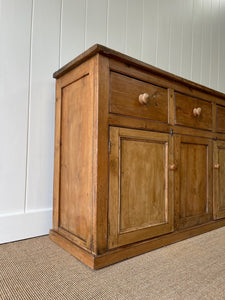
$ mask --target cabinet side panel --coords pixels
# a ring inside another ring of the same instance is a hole
[[[61,178],[59,215],[60,221],[60,227],[74,235],[83,241],[88,245],[90,241],[91,223],[92,195],[92,147],[93,141],[92,137],[93,133],[93,106],[91,102],[90,75],[86,75],[78,80],[71,83],[62,89],[61,141]]]

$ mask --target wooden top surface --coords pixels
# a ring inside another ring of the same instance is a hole
[[[191,88],[197,89],[224,99],[225,99],[225,94],[221,92],[212,89],[196,83],[178,76],[158,68],[146,63],[119,52],[111,49],[99,44],[95,44],[84,52],[65,65],[54,73],[53,76],[55,79],[59,78],[65,74],[91,57],[99,53],[105,56],[110,57],[123,62],[132,66],[137,67],[144,70],[160,76],[173,81],[181,83]]]

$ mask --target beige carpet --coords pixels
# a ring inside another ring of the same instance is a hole
[[[129,300],[136,299],[140,300],[159,299],[225,299],[225,227],[145,254],[97,271],[91,270],[55,244],[46,236],[13,243],[5,244],[0,246],[0,299],[13,299],[20,300],[41,299],[45,300],[52,299],[124,299]]]

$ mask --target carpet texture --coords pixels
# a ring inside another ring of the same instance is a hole
[[[101,299],[106,300],[110,299],[129,300],[136,299],[140,300],[175,299],[211,299],[216,300],[225,299],[225,228],[221,228],[202,235],[159,249],[96,271],[90,269],[73,257],[50,240],[48,236],[40,237],[2,245],[0,247],[0,299],[8,300],[53,299]]]

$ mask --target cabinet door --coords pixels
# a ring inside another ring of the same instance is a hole
[[[189,227],[205,223],[212,219],[212,141],[208,139],[202,138],[183,136],[176,136],[175,141],[175,150],[176,148],[175,162],[177,169],[175,177],[175,212],[176,224],[178,229]]]
[[[173,187],[173,172],[168,171],[168,165],[173,162],[172,151],[172,137],[168,134],[156,133],[138,130],[127,129],[115,127],[110,127],[110,143],[111,143],[109,172],[110,177],[109,198],[109,232],[108,247],[112,248],[135,242],[146,239],[173,231],[173,203],[172,199]]]
[[[221,141],[217,141],[215,142],[214,143],[214,202],[213,200],[214,206],[214,219],[218,219],[223,218],[225,217],[225,142]]]

